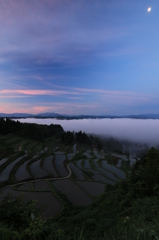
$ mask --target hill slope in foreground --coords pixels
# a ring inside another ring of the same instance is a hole
[[[89,239],[156,239],[159,235],[159,202],[158,198],[159,174],[158,169],[159,151],[153,148],[139,161],[131,156],[91,148],[88,144],[75,143],[75,142],[64,144],[61,140],[61,135],[54,133],[52,137],[48,137],[41,141],[34,140],[33,138],[26,138],[17,130],[12,133],[1,133],[0,138],[0,216],[0,233],[1,239]],[[131,169],[132,161],[137,162]],[[29,200],[36,199],[35,205]],[[38,207],[43,208],[39,213]],[[13,198],[22,195],[22,198]],[[10,193],[13,197],[7,195]]]

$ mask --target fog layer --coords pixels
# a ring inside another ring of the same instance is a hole
[[[23,122],[31,123],[46,124],[48,125],[53,124],[60,124],[66,132],[67,131],[73,131],[77,132],[81,130],[82,131],[88,133],[100,135],[104,135],[109,136],[120,139],[129,140],[131,141],[145,143],[149,145],[158,145],[159,143],[159,120],[149,119],[144,120],[142,119],[108,119],[110,118],[102,119],[89,119],[69,120],[47,119],[41,119],[29,118],[27,119],[18,119],[18,121]]]

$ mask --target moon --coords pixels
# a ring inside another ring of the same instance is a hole
[[[148,7],[147,12],[151,12],[151,7]]]

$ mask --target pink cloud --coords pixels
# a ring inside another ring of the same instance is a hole
[[[33,109],[33,113],[41,113],[45,112],[50,111],[50,107],[46,106],[35,106],[31,109]]]
[[[29,106],[25,104],[15,103],[8,103],[10,104],[4,103],[0,103],[0,112],[7,113],[19,112],[24,113],[27,111],[25,110],[29,110]]]
[[[4,95],[2,96],[1,94],[0,99],[4,99],[8,98],[6,99],[15,98],[23,98],[28,96],[20,95]]]
[[[4,108],[0,107],[0,112],[3,112],[4,110]]]
[[[75,88],[71,88],[70,91],[62,90],[29,90],[31,89],[23,90],[19,90],[14,89],[14,90],[9,89],[5,89],[0,91],[0,94],[16,94],[31,95],[35,95],[33,96],[40,95],[56,95],[54,96],[61,95],[77,95],[93,93],[100,93],[111,95],[122,95],[129,94],[131,93],[124,92],[110,91],[98,89],[93,89]]]
[[[100,106],[98,104],[92,103],[88,104],[82,103],[81,104],[77,103],[56,102],[53,102],[49,103],[39,103],[39,106],[37,102],[33,105],[29,103],[28,104],[22,103],[10,103],[8,104],[4,103],[0,103],[0,110],[1,112],[10,113],[17,112],[26,113],[30,113],[34,114],[42,112],[55,112],[63,114],[88,114],[88,111],[93,113],[94,110],[99,109],[100,109]]]
[[[28,90],[30,89],[26,90],[16,90],[4,89],[6,90],[2,90],[1,89],[0,94],[17,94],[32,95],[34,96],[39,95],[52,95],[56,96],[58,95],[62,95],[66,94],[67,95],[72,94],[74,95],[79,93],[75,92],[68,91],[56,90]]]
[[[159,96],[153,96],[139,93],[119,91],[112,91],[101,89],[72,88],[64,88],[64,90],[33,90],[29,89],[25,90],[9,90],[11,89],[0,90],[0,99],[7,98],[5,99],[14,98],[22,98],[30,96],[37,96],[37,100],[34,101],[34,104],[29,103],[27,104],[17,100],[17,103],[12,102],[6,103],[0,103],[0,111],[2,112],[13,113],[13,108],[15,112],[29,113],[50,112],[55,112],[63,114],[100,114],[106,113],[110,114],[115,108],[121,109],[124,107],[128,107],[130,108],[138,105],[147,104],[158,101]],[[61,100],[61,102],[46,102],[41,101],[38,97],[43,95],[56,96],[65,96],[65,102]],[[69,99],[72,98],[72,101]],[[80,99],[80,102],[77,100]]]
[[[33,90],[29,89],[23,90],[22,89],[14,90],[8,89],[0,90],[0,98],[21,98],[29,96],[42,96],[40,95],[47,96],[64,96],[70,99],[70,98],[75,100],[78,99],[84,100],[84,97],[87,97],[88,102],[89,100],[89,95],[93,96],[94,100],[98,102],[101,100],[108,100],[109,102],[124,103],[125,100],[127,104],[128,103],[132,103],[138,101],[145,102],[149,102],[153,99],[155,98],[159,98],[158,96],[152,96],[149,94],[136,93],[132,92],[124,91],[113,91],[100,89],[96,89],[76,88],[64,88],[64,90]]]

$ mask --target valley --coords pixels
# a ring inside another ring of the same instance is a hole
[[[114,185],[119,181],[126,178],[125,165],[127,165],[127,172],[130,167],[130,161],[129,157],[125,155],[112,153],[104,150],[92,149],[88,146],[77,143],[76,152],[74,152],[73,145],[66,146],[54,137],[46,140],[47,141],[40,142],[23,138],[11,134],[7,136],[1,135],[0,138],[1,147],[0,158],[0,201],[8,194],[12,194],[14,196],[22,195],[25,201],[35,199],[37,207],[43,207],[43,215],[48,218],[54,217],[62,211],[64,204],[60,194],[65,195],[65,196],[69,202],[75,206],[80,205],[85,206],[89,205],[99,196],[103,193],[107,184]],[[134,156],[134,161],[137,161]],[[112,158],[114,161],[110,162]]]

